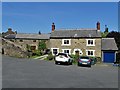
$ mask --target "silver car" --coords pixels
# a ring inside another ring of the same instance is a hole
[[[78,66],[84,65],[87,66],[91,67],[91,59],[87,56],[80,56],[78,60]]]

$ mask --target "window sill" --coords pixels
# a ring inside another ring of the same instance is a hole
[[[63,44],[60,46],[72,46],[69,44]]]
[[[96,55],[86,55],[89,56],[93,56],[94,57]]]
[[[94,45],[85,45],[88,46],[96,46]]]

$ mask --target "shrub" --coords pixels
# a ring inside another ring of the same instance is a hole
[[[54,58],[54,56],[52,55],[48,55],[47,58],[47,60],[53,60]]]
[[[41,56],[42,54],[40,50],[34,50],[32,55],[35,56],[36,55],[37,56]]]
[[[77,64],[79,57],[79,55],[71,55],[71,56],[73,59],[73,63],[76,64]]]
[[[52,52],[50,52],[47,57],[47,60],[54,60],[55,56],[52,55]]]
[[[100,63],[102,62],[101,57],[96,57],[97,62]]]
[[[92,65],[96,64],[97,62],[97,57],[90,57],[92,60]]]

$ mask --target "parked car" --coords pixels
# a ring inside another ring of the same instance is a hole
[[[70,55],[69,55],[65,53],[58,53],[55,57],[55,64],[62,63],[71,64],[72,65],[73,60]]]
[[[78,66],[84,65],[90,67],[91,67],[91,62],[92,62],[90,58],[87,56],[80,56],[80,58],[78,60]]]

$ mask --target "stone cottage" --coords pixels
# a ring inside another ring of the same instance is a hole
[[[85,56],[99,57],[102,58],[103,63],[104,62],[115,62],[117,48],[114,38],[110,39],[102,39],[100,29],[100,22],[97,22],[96,27],[97,28],[92,29],[88,28],[90,29],[67,29],[57,30],[55,29],[55,25],[53,22],[52,26],[52,30],[50,38],[50,48],[52,52],[53,55],[55,55],[59,53],[60,52],[67,53],[71,55],[72,54],[78,54],[82,56],[82,55]],[[111,48],[110,43],[107,43],[107,42],[111,42],[112,43],[112,47]],[[109,55],[112,55],[111,59],[110,57],[109,59]],[[108,45],[109,49],[109,50],[106,48]],[[107,52],[107,56],[105,56],[106,54]],[[104,43],[106,42],[106,44]],[[107,61],[106,59],[107,57]]]
[[[55,28],[52,29],[52,32],[50,38],[50,44],[51,50],[53,54],[56,54],[60,52],[72,54],[74,54],[78,53],[80,55],[94,56],[101,57],[101,37],[100,28],[100,24],[98,21],[97,26],[97,28],[95,29],[74,29],[70,30],[72,29],[62,30],[55,30]]]
[[[38,45],[40,41],[44,40],[47,46],[46,45],[47,49],[49,46],[48,42],[49,44],[49,40],[50,34],[42,34],[28,33],[14,33],[10,34],[12,33],[7,33],[8,34],[4,36],[5,39],[10,40],[10,41],[15,43],[16,44],[20,45],[24,50],[28,49],[26,48],[28,44],[30,46],[31,50],[37,50],[38,49]],[[6,31],[8,32],[10,30]],[[13,32],[12,29],[11,31]]]

